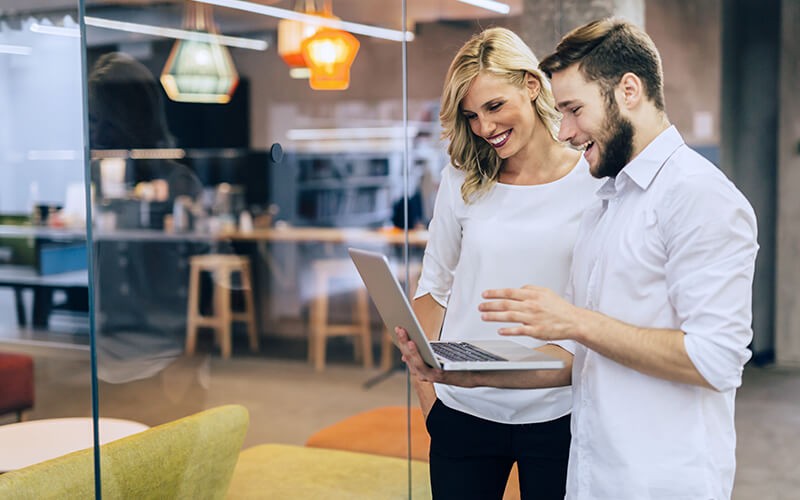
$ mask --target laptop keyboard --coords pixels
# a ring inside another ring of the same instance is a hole
[[[464,342],[437,342],[431,344],[434,353],[446,359],[453,361],[506,361],[506,359],[479,348],[471,344]]]

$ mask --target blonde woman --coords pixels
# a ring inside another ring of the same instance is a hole
[[[567,282],[573,246],[581,213],[599,187],[580,153],[557,141],[559,118],[548,81],[538,69],[538,59],[518,36],[504,28],[491,28],[473,37],[459,50],[451,64],[444,85],[440,117],[452,165],[443,170],[414,307],[428,336],[433,339],[471,339],[496,337],[498,325],[481,321],[478,309],[482,290],[531,284],[563,291]],[[466,388],[414,381],[431,438],[430,469],[434,499],[501,499],[513,463],[518,465],[522,498],[552,499],[564,497],[570,434],[571,391],[570,386],[571,346],[546,345],[529,337],[520,341],[566,360],[566,368],[546,375],[556,387],[543,389]],[[521,386],[526,377],[541,377],[543,373],[508,372],[497,377],[516,377]]]

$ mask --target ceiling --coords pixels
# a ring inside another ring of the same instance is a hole
[[[164,26],[179,27],[183,1],[179,0],[85,0],[87,15]],[[333,14],[344,20],[400,30],[402,20],[402,0],[332,0]],[[408,26],[413,29],[415,23],[424,22],[471,20],[502,16],[499,14],[454,0],[407,0]],[[26,14],[57,16],[61,14],[75,14],[79,5],[77,0],[3,0],[0,10],[0,18],[16,18]],[[275,30],[278,19],[222,7],[214,7],[215,18],[223,33],[230,34]],[[250,0],[260,4],[289,9],[295,6],[296,0]],[[521,13],[523,0],[502,0],[511,6],[511,16]],[[323,0],[317,0],[319,6]]]

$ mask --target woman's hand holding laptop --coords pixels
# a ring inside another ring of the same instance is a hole
[[[406,330],[401,327],[395,327],[394,331],[397,337],[398,348],[400,349],[403,361],[407,364],[409,370],[412,376],[417,378],[422,381],[427,382],[439,383],[464,387],[477,387],[476,374],[479,372],[469,371],[446,371],[431,367],[425,363],[420,355],[416,345],[410,338]]]
[[[563,362],[563,367],[559,369],[476,371],[446,371],[432,367],[426,364],[420,355],[416,345],[410,338],[406,330],[401,327],[395,327],[394,331],[397,338],[397,345],[408,368],[411,375],[421,381],[464,387],[537,388],[566,386],[571,384],[571,376],[573,356],[570,352],[555,344],[547,344],[535,349]]]

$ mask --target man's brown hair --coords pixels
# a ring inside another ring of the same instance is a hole
[[[575,64],[579,64],[579,70],[589,82],[598,82],[606,98],[611,100],[614,87],[618,84],[624,74],[630,72],[636,74],[643,82],[647,96],[659,110],[664,111],[663,74],[660,56],[651,38],[642,30],[630,22],[614,18],[606,18],[593,21],[569,32],[558,44],[554,53],[542,60],[539,66],[549,77]]]

